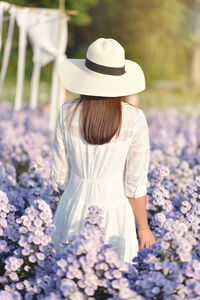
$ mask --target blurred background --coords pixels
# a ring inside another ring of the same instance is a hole
[[[145,91],[139,94],[139,106],[143,109],[155,108],[160,109],[171,106],[183,110],[199,109],[200,101],[200,0],[96,0],[65,0],[65,10],[75,10],[79,13],[70,16],[68,23],[68,45],[66,51],[67,56],[71,58],[84,58],[89,44],[99,37],[107,37],[114,38],[122,44],[126,52],[126,58],[138,62],[141,66],[145,74],[147,87]],[[17,26],[15,26],[10,60],[0,99],[12,102],[15,94],[19,32]],[[48,103],[51,82],[52,70],[52,62],[41,69],[41,77],[39,91],[39,103]],[[24,101],[28,101],[29,97],[31,75],[32,73],[32,51],[29,42],[27,46],[25,72]],[[25,0],[7,1],[18,6],[49,8],[59,8],[59,1],[51,0],[31,1]],[[8,28],[8,22],[4,22],[2,37],[2,48],[4,45]],[[2,55],[0,55],[0,67],[2,63]],[[72,97],[76,96],[69,93],[68,97]]]

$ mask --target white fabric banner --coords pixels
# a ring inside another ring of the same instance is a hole
[[[18,57],[17,76],[15,103],[15,110],[21,109],[22,105],[25,70],[27,40],[29,39],[33,52],[33,69],[31,82],[30,101],[30,108],[36,108],[38,103],[38,94],[41,68],[54,60],[52,76],[51,92],[50,99],[50,106],[49,127],[54,129],[58,109],[64,100],[65,95],[65,91],[58,78],[57,66],[59,61],[60,60],[66,57],[65,52],[67,45],[67,29],[67,22],[70,16],[64,15],[61,18],[61,13],[59,9],[36,8],[20,7],[4,2],[0,2],[0,50],[1,48],[1,40],[3,21],[3,16],[4,10],[9,10],[10,16],[9,27],[5,46],[0,79],[0,92],[6,74],[11,48],[14,27],[15,19],[19,29]]]
[[[1,1],[0,4],[0,50],[1,52],[2,42],[2,36],[3,26],[3,22],[4,10],[7,10],[9,8],[9,4],[3,1]]]
[[[9,10],[10,16],[8,31],[6,39],[5,46],[3,54],[2,64],[0,76],[0,94],[2,89],[2,88],[6,74],[8,66],[12,44],[12,40],[13,36],[15,21],[15,9],[12,8]]]

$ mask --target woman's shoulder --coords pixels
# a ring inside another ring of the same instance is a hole
[[[124,105],[127,109],[127,110],[138,113],[144,113],[144,111],[140,108],[132,104],[130,104],[124,101],[122,101],[123,107]]]
[[[68,111],[69,113],[73,107],[74,107],[77,102],[78,102],[79,98],[73,98],[75,99],[66,100],[61,106],[61,110],[64,112]]]
[[[66,101],[62,104],[60,108],[62,116],[63,121],[63,125],[65,129],[67,125],[68,127],[68,123],[71,119],[71,117],[73,113],[74,109],[76,105],[76,104],[80,98],[73,98],[75,99],[71,99]],[[76,113],[74,118],[76,119]]]
[[[127,117],[130,116],[130,118],[134,118],[135,120],[138,119],[143,118],[145,115],[144,111],[140,108],[136,106],[130,104],[126,102],[121,102],[123,103],[123,107],[126,108]]]
[[[125,127],[132,128],[140,128],[148,125],[145,113],[142,109],[136,106],[129,104],[125,102],[124,101],[124,106],[122,107],[126,107],[125,113],[125,117],[126,121],[124,122],[128,125]]]
[[[66,100],[62,105],[63,108],[69,106],[69,105],[75,103],[73,104],[77,103],[80,98],[72,98],[74,99]]]

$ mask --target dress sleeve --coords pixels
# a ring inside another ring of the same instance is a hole
[[[70,171],[70,162],[68,156],[66,147],[64,130],[63,126],[63,122],[62,109],[63,105],[62,105],[59,112],[56,124],[56,126],[53,145],[53,156],[51,168],[51,176],[53,181],[61,190],[65,190],[66,187],[68,182]]]
[[[147,194],[147,190],[148,176],[147,178],[150,156],[150,152],[149,131],[147,121],[144,112],[139,108],[138,115],[132,140],[131,144],[129,148],[126,160],[125,169],[124,185],[125,191],[125,196],[135,198],[141,197]]]

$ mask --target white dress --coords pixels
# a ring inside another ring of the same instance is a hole
[[[98,205],[103,211],[103,223],[102,225],[105,229],[105,234],[104,243],[110,243],[122,261],[131,263],[132,259],[136,256],[139,249],[139,243],[136,233],[136,223],[134,214],[130,203],[127,197],[137,198],[146,195],[147,189],[148,178],[147,178],[150,154],[149,134],[147,122],[144,112],[140,109],[122,101],[122,125],[119,137],[115,135],[109,143],[101,145],[92,145],[87,143],[81,135],[79,129],[79,119],[80,105],[74,117],[68,130],[67,124],[71,117],[71,111],[75,104],[73,100],[69,100],[61,105],[56,125],[51,172],[52,179],[57,186],[64,191],[57,206],[53,219],[56,229],[52,236],[52,241],[55,247],[56,251],[60,251],[59,243],[64,242],[71,239],[74,234],[78,234],[84,223],[84,219],[88,213],[88,207],[92,205]]]

